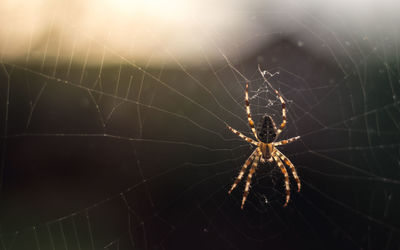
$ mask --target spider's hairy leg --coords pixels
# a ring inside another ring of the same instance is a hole
[[[253,152],[248,158],[243,165],[241,171],[240,170],[239,174],[235,180],[231,188],[228,192],[229,195],[236,187],[238,183],[239,183],[243,176],[245,171],[247,168],[251,163],[254,159],[257,153],[257,149],[253,151]]]
[[[274,146],[279,146],[291,143],[301,138],[299,137],[301,136],[295,136],[297,137],[288,138],[290,139],[283,140],[276,142],[273,143]]]
[[[286,201],[284,205],[282,206],[286,207],[290,199],[290,191],[289,176],[286,169],[283,164],[282,162],[275,153],[276,151],[272,154],[272,156],[280,169],[285,178],[285,182],[286,196]]]
[[[250,108],[249,97],[248,91],[249,85],[250,84],[246,83],[245,96],[245,103],[247,116],[249,124],[250,127],[256,139],[259,140],[257,134],[255,127],[254,121],[252,120]]]
[[[276,151],[276,155],[281,159],[282,159],[285,164],[290,167],[291,171],[296,182],[297,182],[298,192],[300,192],[301,187],[301,183],[296,170],[292,162],[282,153],[279,150],[275,149]]]
[[[247,177],[246,183],[242,200],[241,209],[243,209],[245,203],[248,195],[249,194],[249,190],[251,182],[252,176],[256,170],[257,166],[258,166],[259,160],[262,155],[261,152],[258,151],[258,148],[257,150],[257,154],[249,171],[249,173]]]
[[[278,91],[274,89],[274,90],[280,101],[282,105],[282,122],[276,133],[276,137],[274,138],[278,138],[279,134],[281,133],[287,122],[286,113],[286,104],[283,98]]]
[[[258,146],[258,143],[254,140],[246,136],[240,132],[233,128],[228,125],[227,124],[228,129],[232,132],[237,135],[241,138],[250,143],[256,146]]]

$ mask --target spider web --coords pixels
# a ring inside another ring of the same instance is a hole
[[[1,167],[1,224],[0,245],[3,250],[26,249],[308,249],[393,249],[399,247],[399,153],[400,124],[399,119],[399,42],[397,34],[384,33],[380,39],[374,39],[362,26],[348,27],[346,23],[331,25],[308,13],[301,19],[288,11],[264,12],[252,10],[247,21],[260,20],[275,22],[287,20],[297,28],[295,33],[282,26],[273,31],[256,33],[240,41],[225,41],[221,35],[211,38],[199,24],[199,37],[210,39],[214,47],[217,61],[204,52],[195,64],[187,62],[166,48],[167,59],[162,63],[152,64],[154,54],[145,55],[146,63],[137,63],[66,22],[65,26],[91,41],[83,61],[72,54],[50,57],[47,52],[28,48],[25,60],[10,60],[6,58],[7,46],[2,49],[0,80],[2,148]],[[276,166],[268,164],[261,165],[253,178],[251,191],[244,210],[240,210],[243,182],[229,196],[227,193],[242,164],[254,148],[227,130],[226,123],[251,137],[244,106],[244,88],[247,78],[250,83],[250,99],[253,117],[256,122],[265,114],[270,114],[278,125],[281,120],[281,104],[257,70],[258,65],[269,72],[266,76],[288,103],[288,123],[280,138],[284,139],[299,135],[302,139],[279,148],[296,165],[303,188],[299,194],[291,177],[291,199],[287,208],[282,207],[285,197],[282,175]],[[269,39],[273,41],[242,56],[241,51],[258,39]],[[52,30],[49,26],[47,44],[58,44],[50,39]],[[61,49],[64,34],[56,34]],[[234,51],[226,51],[225,43],[233,44]],[[98,63],[90,64],[89,57],[98,57]],[[102,60],[110,57],[115,59],[111,65]],[[100,55],[90,53],[100,48]],[[202,52],[203,47],[192,49]]]

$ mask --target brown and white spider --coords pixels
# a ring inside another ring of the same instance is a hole
[[[286,200],[284,207],[287,205],[290,199],[290,186],[288,173],[282,161],[289,167],[297,184],[298,192],[300,191],[301,183],[294,166],[290,160],[275,147],[290,143],[300,138],[300,135],[286,140],[276,141],[286,124],[286,108],[285,101],[277,90],[273,88],[282,105],[282,122],[277,130],[277,128],[271,116],[265,114],[264,116],[258,125],[256,130],[254,123],[251,116],[248,89],[250,84],[246,83],[245,96],[245,102],[248,121],[251,129],[257,141],[250,138],[228,125],[229,130],[248,142],[256,146],[258,146],[247,159],[228,193],[230,194],[235,188],[242,178],[247,167],[252,163],[247,179],[242,200],[241,208],[242,210],[248,195],[252,176],[256,170],[259,162],[265,163],[265,160],[271,162],[275,161],[285,178]],[[264,73],[260,71],[264,78]]]

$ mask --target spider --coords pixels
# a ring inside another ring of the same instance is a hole
[[[294,166],[290,160],[275,147],[283,145],[299,140],[300,136],[293,137],[289,139],[278,141],[276,141],[287,123],[286,116],[286,108],[285,101],[277,90],[273,89],[282,104],[282,122],[277,130],[277,128],[271,116],[267,115],[263,116],[256,129],[253,121],[251,115],[248,90],[250,84],[246,83],[245,94],[245,104],[249,126],[257,141],[254,140],[246,136],[237,130],[227,125],[229,130],[243,139],[257,147],[248,158],[243,165],[228,194],[230,194],[241,180],[248,166],[252,163],[251,167],[248,174],[242,200],[241,209],[243,209],[245,203],[248,195],[252,177],[255,172],[259,162],[264,163],[266,160],[271,163],[275,161],[285,178],[286,200],[285,204],[282,206],[286,207],[290,199],[290,193],[289,176],[283,162],[289,167],[297,184],[298,192],[300,191],[301,183]],[[264,73],[260,71],[264,78]]]

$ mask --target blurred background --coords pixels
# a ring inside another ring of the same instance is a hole
[[[0,2],[0,127],[1,135],[0,202],[0,249],[296,249],[398,249],[400,245],[400,118],[400,57],[399,3],[392,1],[250,1],[130,1],[126,0],[76,1],[7,1]],[[250,194],[244,209],[240,210],[244,180],[229,196],[228,191],[244,162],[254,148],[227,130],[227,124],[250,136],[244,104],[244,85],[249,81],[252,112],[256,124],[264,114],[271,115],[277,124],[281,121],[281,104],[258,71],[258,65],[269,72],[268,79],[287,101],[288,123],[281,139],[299,135],[302,139],[279,148],[295,164],[302,183],[302,190],[297,194],[293,178],[290,204],[283,208],[285,196],[283,176],[274,164],[261,164],[253,178]]]

